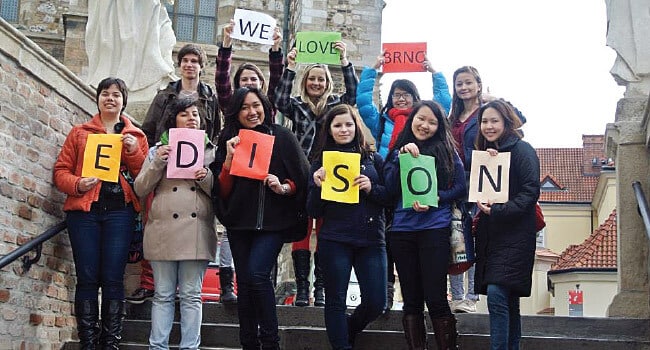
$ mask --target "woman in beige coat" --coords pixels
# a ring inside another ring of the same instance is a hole
[[[201,291],[203,278],[208,262],[215,259],[217,243],[215,231],[215,221],[210,196],[213,180],[212,172],[206,167],[214,160],[215,148],[206,136],[204,167],[196,171],[194,179],[178,179],[166,177],[167,163],[171,148],[168,144],[168,133],[170,128],[186,128],[203,129],[205,124],[199,115],[197,107],[197,100],[187,99],[179,99],[173,102],[164,124],[166,130],[159,141],[152,147],[140,173],[135,181],[135,190],[142,200],[153,192],[153,201],[147,217],[144,238],[144,257],[151,262],[154,274],[155,293],[153,298],[151,318],[150,349],[167,349],[174,316],[174,301],[176,289],[179,290],[181,318],[181,336],[180,349],[198,349],[200,342],[200,330],[202,315]]]

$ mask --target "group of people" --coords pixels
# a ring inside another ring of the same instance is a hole
[[[428,58],[422,65],[432,76],[434,100],[421,100],[416,85],[403,78],[392,83],[385,108],[378,109],[371,98],[378,69],[383,65],[383,56],[378,57],[374,66],[363,69],[360,82],[342,41],[334,44],[340,55],[345,91],[341,96],[334,93],[334,81],[327,65],[313,64],[303,69],[297,96],[290,95],[297,75],[296,49],[289,51],[283,65],[280,30],[276,30],[269,54],[270,77],[268,86],[260,68],[250,63],[241,64],[230,83],[232,23],[224,28],[224,39],[217,58],[216,93],[199,79],[207,59],[201,47],[189,43],[178,52],[178,64],[182,78],[157,93],[140,131],[122,114],[129,94],[120,78],[106,78],[97,85],[98,113],[88,122],[71,129],[54,167],[55,186],[68,195],[64,206],[77,274],[75,310],[82,349],[119,348],[124,295],[123,277],[135,213],[146,208],[144,254],[153,269],[152,327],[149,340],[151,349],[167,349],[174,316],[174,299],[178,289],[181,317],[181,348],[199,348],[202,307],[200,293],[205,268],[216,256],[215,215],[224,226],[237,273],[237,305],[240,327],[239,339],[243,349],[279,349],[278,322],[271,273],[283,244],[292,242],[297,288],[296,305],[309,305],[309,233],[316,227],[317,241],[314,305],[323,305],[327,334],[333,349],[352,349],[357,335],[371,322],[392,306],[396,266],[404,302],[402,323],[409,349],[427,349],[424,309],[426,304],[439,349],[457,349],[456,320],[447,299],[447,272],[449,263],[452,202],[464,206],[467,220],[477,213],[475,293],[486,294],[490,316],[492,349],[517,349],[520,336],[519,297],[530,295],[535,243],[534,224],[535,204],[539,195],[539,162],[532,147],[522,139],[523,116],[507,102],[482,94],[482,83],[476,69],[466,66],[454,72],[452,99],[443,74],[436,72]],[[472,150],[512,153],[507,203],[467,203],[468,180]],[[353,183],[360,190],[358,203],[342,203],[323,199],[321,192],[326,173],[322,156],[327,150],[360,154],[360,174]],[[438,206],[402,202],[399,155],[435,157]],[[190,180],[165,177],[170,154],[169,131],[173,128],[205,129],[205,160]],[[85,145],[89,134],[120,134],[123,145],[118,183],[81,176]],[[268,175],[259,180],[230,173],[242,129],[274,136]],[[362,302],[348,315],[345,295],[353,267],[359,282]],[[275,122],[277,112],[292,122],[290,129]],[[303,210],[309,215],[306,227],[295,227]],[[98,289],[102,290],[101,309],[98,302]]]

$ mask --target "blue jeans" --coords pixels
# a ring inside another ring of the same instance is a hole
[[[122,209],[109,211],[93,209],[89,212],[79,211],[68,211],[66,217],[69,237],[72,249],[77,279],[75,301],[88,300],[97,300],[99,288],[102,288],[102,300],[124,300],[124,283],[123,279],[135,223],[135,212],[131,205]]]
[[[453,300],[461,300],[466,299],[475,301],[479,300],[479,296],[474,293],[474,279],[475,265],[472,265],[465,273],[454,275],[449,275],[450,283],[450,287]],[[466,273],[468,278],[468,283],[467,294],[465,294],[464,287],[464,277]]]
[[[489,284],[487,288],[487,300],[490,323],[490,332],[491,350],[518,350],[520,342],[521,332],[520,299],[516,296],[512,296],[509,289],[503,286],[493,284]]]
[[[232,254],[228,237],[227,232],[223,232],[222,237],[219,253],[219,267],[234,267]]]
[[[448,317],[452,315],[447,299],[447,274],[450,251],[450,228],[433,229],[413,232],[392,232],[390,241],[391,249],[398,273],[404,304],[403,308],[404,314],[422,314],[424,310],[424,302],[426,302],[430,317],[434,319]]]
[[[381,314],[386,304],[386,285],[387,281],[386,266],[386,250],[384,246],[357,247],[343,243],[319,239],[318,244],[319,262],[324,274],[326,296],[324,314],[326,329],[330,343],[335,350],[344,349],[352,349],[348,336],[348,325],[352,329],[354,334],[360,332]],[[347,291],[353,266],[355,271],[361,292],[361,302],[348,320],[346,316],[347,305],[346,307]]]
[[[274,288],[270,278],[271,273],[283,244],[283,233],[279,231],[248,231],[228,230],[228,236],[235,265],[237,269],[238,297],[237,305],[240,327],[240,342],[244,350],[251,349],[259,349],[261,344],[263,349],[279,349],[279,337]]]
[[[202,307],[201,292],[204,274],[208,264],[208,260],[185,260],[181,261],[150,261],[153,270],[155,291],[151,311],[151,329],[149,341],[150,349],[168,349],[169,337],[174,318],[176,290],[178,286],[180,301],[180,322],[181,334],[180,349],[198,349],[200,342],[200,332],[202,320]]]

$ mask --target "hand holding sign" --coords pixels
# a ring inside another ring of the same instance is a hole
[[[241,9],[236,9],[234,15],[235,26],[231,34],[231,37],[236,39],[263,44],[273,45],[274,41],[273,40],[274,28],[276,28],[276,20],[272,17],[264,13]]]
[[[101,180],[116,183],[118,180],[121,158],[122,144],[122,139],[123,135],[119,134],[89,134],[84,152],[84,157],[81,177],[95,177]]]
[[[426,60],[427,46],[426,42],[421,42],[419,43],[384,43],[382,47],[384,54],[383,73],[401,72],[424,72],[428,70],[423,66]]]
[[[469,186],[469,202],[496,203],[504,203],[508,200],[509,184],[510,152],[498,153],[494,150],[490,152],[486,151],[472,151],[472,161]]]
[[[275,137],[273,136],[242,128],[239,132],[239,141],[234,150],[230,174],[259,180],[263,180],[267,177],[270,164],[274,141]],[[234,147],[234,145],[227,147]]]
[[[415,157],[408,153],[399,154],[400,173],[402,192],[402,208],[413,208],[417,211],[424,211],[428,210],[428,206],[438,207],[437,176],[434,157],[422,155]]]
[[[337,32],[298,32],[296,35],[296,62],[301,63],[311,63],[334,64],[340,63],[345,54],[345,49],[341,53],[339,48],[335,47],[336,43],[341,41],[341,33]]]
[[[360,154],[356,153],[329,151],[323,152],[323,166],[325,169],[325,175],[322,181],[321,199],[344,203],[359,203],[359,185],[354,181],[360,174]]]

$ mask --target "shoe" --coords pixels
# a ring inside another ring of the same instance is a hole
[[[237,297],[234,291],[234,272],[232,267],[220,267],[219,272],[219,276],[221,289],[220,298],[220,303],[225,304],[237,304]]]
[[[435,339],[438,349],[449,350],[458,350],[458,343],[457,345],[458,338],[458,333],[456,327],[457,322],[454,316],[453,315],[443,318],[432,319],[432,324],[434,332]]]
[[[124,304],[122,300],[103,300],[101,307],[101,325],[100,348],[103,350],[119,350],[119,346],[121,339],[122,329],[122,324],[124,316]]]
[[[154,290],[152,290],[144,288],[137,288],[131,295],[126,297],[125,300],[130,303],[133,304],[141,304],[148,300],[152,299],[154,295]]]
[[[309,250],[297,250],[292,252],[292,256],[294,265],[294,271],[296,282],[296,286],[297,290],[294,305],[302,307],[309,306],[309,287],[310,283],[308,279],[310,268],[310,262],[311,254]]]
[[[466,299],[464,300],[456,300],[451,302],[451,308],[452,312],[457,313],[475,313],[476,311],[476,301],[472,300],[468,300]]]
[[[315,263],[314,271],[314,275],[315,279],[314,284],[315,289],[314,290],[314,306],[319,307],[325,307],[325,295],[324,284],[325,286],[324,276],[323,272],[320,266],[319,259],[317,251],[314,255],[314,265]]]

